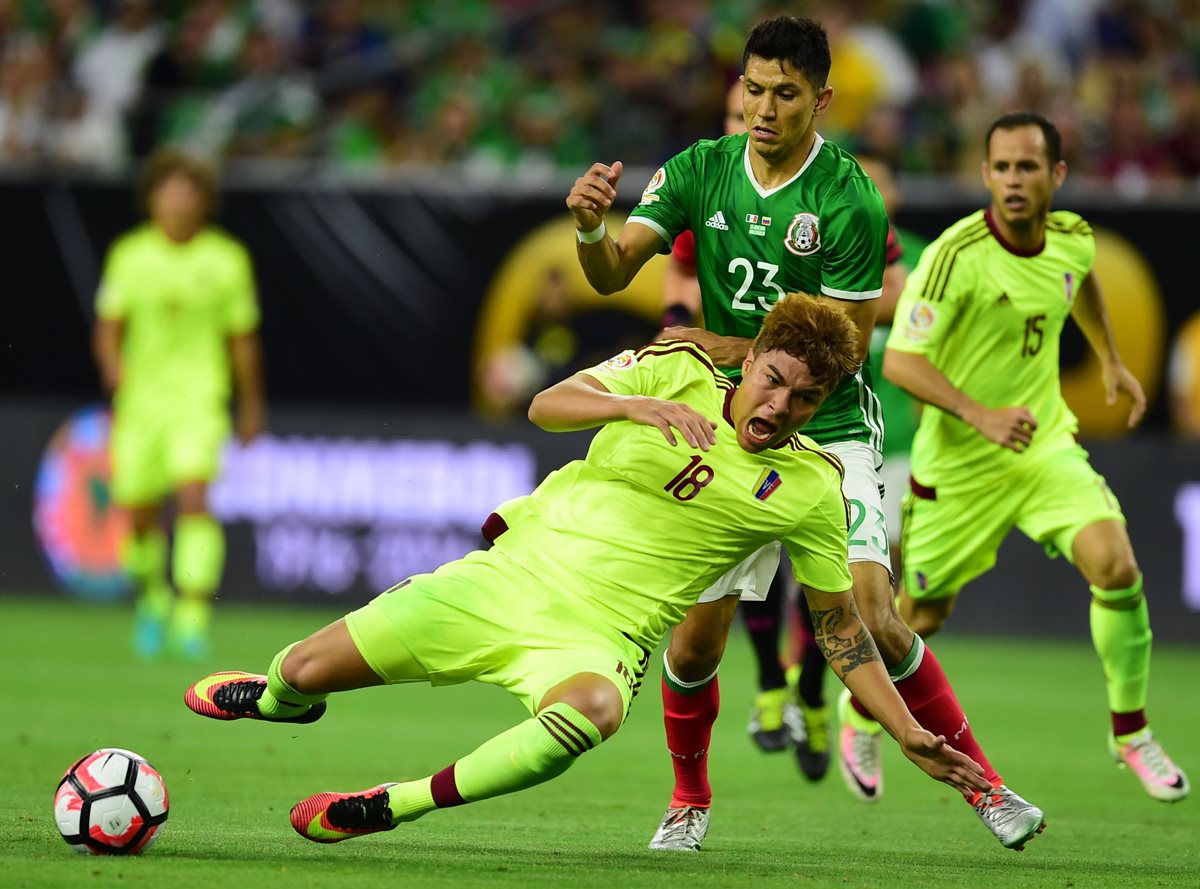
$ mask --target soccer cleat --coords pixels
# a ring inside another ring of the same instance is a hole
[[[1110,733],[1108,741],[1110,753],[1121,767],[1128,767],[1139,779],[1150,796],[1163,802],[1175,802],[1183,799],[1190,793],[1190,785],[1187,776],[1167,755],[1148,727],[1128,736],[1119,742]]]
[[[748,731],[756,745],[765,752],[778,752],[786,749],[788,742],[788,731],[785,725],[784,711],[788,704],[788,691],[785,687],[761,692],[756,697],[751,712]]]
[[[138,597],[135,607],[135,621],[131,641],[134,653],[143,660],[153,660],[161,656],[167,643],[167,624],[171,611],[173,594],[168,590],[159,590],[143,593]]]
[[[668,808],[654,836],[649,844],[649,848],[654,850],[699,851],[708,829],[710,808],[686,805]]]
[[[304,838],[321,843],[332,843],[377,832],[392,830],[396,825],[393,821],[388,791],[396,782],[382,784],[359,793],[343,793],[327,792],[315,794],[297,803],[291,810],[290,821],[294,829]]]
[[[1011,791],[1002,784],[998,784],[988,793],[977,792],[971,804],[977,815],[984,824],[1006,848],[1021,851],[1026,843],[1044,830],[1046,825],[1042,810],[1031,804]]]
[[[173,634],[168,637],[168,646],[171,654],[176,658],[183,661],[194,663],[206,660],[211,654],[211,642],[206,634],[198,633]]]
[[[158,658],[162,653],[165,646],[166,632],[165,622],[157,615],[138,609],[135,618],[135,622],[131,642],[134,653],[142,660],[153,660]]]
[[[839,699],[839,716],[841,724],[838,741],[840,770],[847,788],[860,799],[866,802],[876,802],[883,795],[882,759],[881,753],[882,727],[875,723],[873,732],[863,726],[872,724],[855,713],[850,703],[851,697],[847,689]]]
[[[792,732],[792,740],[798,765],[807,779],[814,782],[822,780],[828,772],[830,760],[829,733],[829,711],[827,707],[810,707],[802,701],[796,709],[800,722],[800,730]]]
[[[267,721],[306,724],[314,722],[322,716],[327,708],[325,702],[318,702],[302,713],[288,717],[266,717],[258,710],[258,702],[267,686],[267,677],[259,674],[251,674],[239,671],[225,671],[212,674],[192,684],[185,693],[185,705],[197,714],[219,720],[231,720],[245,718]]]

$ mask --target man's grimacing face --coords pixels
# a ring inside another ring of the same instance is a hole
[[[815,413],[827,393],[813,378],[805,362],[783,351],[776,350],[757,355],[752,354],[744,361],[742,381],[733,397],[730,412],[739,445],[748,452],[756,453],[779,444],[809,420]]]

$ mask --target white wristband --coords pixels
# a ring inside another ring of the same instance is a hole
[[[606,236],[606,226],[603,219],[600,224],[596,229],[586,232],[576,229],[576,235],[579,242],[583,244],[590,244],[598,242]]]

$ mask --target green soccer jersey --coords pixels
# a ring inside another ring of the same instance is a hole
[[[246,248],[230,236],[211,226],[184,243],[174,242],[153,225],[145,224],[122,236],[109,250],[96,303],[98,317],[125,322],[121,351],[121,382],[113,404],[120,411],[171,413],[224,408],[232,387],[227,338],[256,330],[259,319],[251,262]]]
[[[669,445],[658,428],[626,422],[609,423],[596,433],[586,457],[550,474],[519,509],[505,510],[510,528],[496,539],[496,555],[508,556],[551,588],[575,599],[579,610],[621,631],[651,650],[703,592],[738,562],[768,542],[782,540],[789,553],[794,573],[801,582],[819,590],[838,593],[849,588],[847,507],[841,491],[841,465],[804,436],[794,435],[777,448],[755,455],[740,448],[727,411],[734,384],[714,368],[706,353],[689,342],[667,341],[621,354],[586,372],[612,392],[682,401],[719,423],[716,443],[709,451]]]
[[[808,160],[790,181],[767,191],[759,186],[750,169],[748,135],[742,134],[699,142],[669,160],[652,178],[628,221],[649,226],[663,238],[665,253],[679,233],[690,228],[696,241],[696,266],[706,327],[717,334],[754,338],[760,329],[763,317],[783,294],[797,291],[856,301],[879,298],[882,289],[888,222],[879,192],[852,156],[818,135]],[[883,417],[871,388],[870,368],[864,366],[860,373],[843,381],[805,428],[806,434],[819,442],[863,441],[882,451]],[[736,378],[741,368],[722,370]]]
[[[1059,372],[1059,338],[1080,286],[1095,262],[1095,244],[1090,225],[1076,214],[1057,210],[1048,215],[1043,249],[1034,253],[1020,252],[1005,243],[992,224],[990,211],[978,211],[954,224],[926,248],[900,299],[887,348],[926,356],[954,386],[987,407],[1027,406],[1038,423],[1031,445],[1022,455],[990,442],[969,425],[945,411],[929,406],[923,413],[912,449],[912,475],[922,485],[946,489],[961,489],[993,483],[1020,461],[1028,461],[1072,443],[1078,423],[1061,395]]]

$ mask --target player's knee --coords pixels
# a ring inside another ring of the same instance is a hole
[[[947,616],[931,609],[916,609],[907,623],[912,632],[923,638],[933,635],[943,627]]]
[[[709,677],[717,671],[723,654],[724,645],[692,638],[677,644],[673,639],[668,651],[667,661],[672,674],[678,679],[684,682],[698,682]]]
[[[623,723],[625,712],[624,702],[619,692],[610,683],[608,687],[597,683],[574,688],[562,696],[562,701],[570,706],[591,723],[605,740],[614,735]]]
[[[1104,590],[1118,590],[1129,589],[1137,583],[1140,576],[1140,570],[1132,552],[1118,552],[1110,555],[1101,566],[1093,583]]]
[[[899,616],[910,630],[923,638],[927,638],[940,630],[951,613],[956,600],[953,596],[944,598],[919,601],[902,592],[899,604]]]

